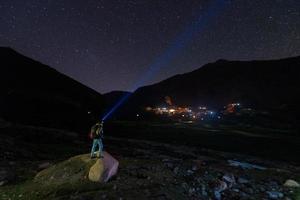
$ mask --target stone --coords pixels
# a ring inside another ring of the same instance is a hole
[[[118,169],[119,163],[117,160],[112,157],[109,153],[105,152],[103,152],[103,156],[105,156],[101,159],[97,159],[96,163],[90,168],[88,176],[89,180],[95,182],[107,182],[112,176],[116,175]]]
[[[275,191],[267,191],[267,193],[270,199],[279,199],[284,197],[283,193]]]
[[[239,189],[235,188],[231,190],[237,193],[241,192],[240,191]]]
[[[224,174],[226,175],[222,175],[224,176],[222,177],[224,181],[226,181],[228,183],[229,187],[231,187],[236,183],[234,175],[230,174]]]
[[[165,163],[165,164],[168,168],[173,169],[174,167],[173,163],[167,162],[169,163]]]
[[[103,178],[104,166],[103,161],[100,159],[98,159],[94,165],[90,168],[88,176],[89,180],[95,182],[101,182]]]
[[[84,179],[88,179],[94,182],[106,182],[113,176],[117,173],[119,162],[106,152],[103,152],[104,156],[103,158],[99,158],[91,159],[89,154],[85,154],[79,155],[72,157],[67,160],[58,163],[38,172],[33,181],[37,183],[41,183],[50,185],[51,184],[56,184],[58,183],[63,184],[67,184],[73,182],[80,181]]]
[[[243,169],[256,169],[261,170],[265,170],[268,168],[261,166],[257,165],[248,163],[247,162],[243,162],[232,160],[228,160],[229,165],[232,166],[237,167],[241,167]]]
[[[117,186],[115,184],[113,187],[113,190],[117,190]]]
[[[188,191],[188,192],[190,196],[195,192],[195,188],[190,188]]]
[[[5,169],[0,169],[0,181],[2,185],[3,185],[13,180],[14,180],[15,176],[12,172],[13,171],[9,171]]]
[[[286,187],[292,187],[299,188],[300,186],[300,184],[297,182],[293,180],[290,179],[288,180],[284,183],[285,188]]]
[[[178,174],[179,170],[179,167],[175,167],[173,171],[175,174]]]
[[[248,180],[244,178],[240,177],[239,179],[238,177],[238,183],[243,184],[249,183],[249,180]]]
[[[187,173],[186,175],[189,176],[193,174],[195,172],[191,170],[187,170],[186,174]]]
[[[5,181],[0,181],[0,186],[3,186],[5,183]]]

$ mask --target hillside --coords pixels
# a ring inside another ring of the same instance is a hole
[[[26,57],[9,48],[1,47],[0,52],[1,69],[0,76],[0,116],[11,121],[19,122],[27,124],[41,125],[51,127],[78,129],[81,128],[81,124],[89,124],[92,119],[98,117],[103,108],[104,101],[102,95],[74,80],[43,64]]]
[[[296,57],[278,60],[262,61],[233,61],[219,60],[214,63],[209,63],[198,69],[189,73],[174,76],[159,83],[139,88],[131,97],[127,104],[122,108],[123,112],[134,112],[147,106],[158,106],[163,103],[166,96],[171,97],[174,104],[179,105],[199,106],[204,105],[214,108],[221,108],[229,103],[236,102],[240,102],[245,105],[255,108],[267,110],[282,109],[287,112],[291,112],[291,115],[296,114],[296,110],[299,110],[300,90],[299,86],[300,84],[300,57]]]

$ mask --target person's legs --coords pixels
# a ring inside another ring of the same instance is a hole
[[[91,151],[91,157],[94,157],[96,147],[97,143],[97,140],[95,139],[93,139],[93,143]]]
[[[102,140],[100,137],[98,140],[99,152],[99,156],[100,158],[103,157],[103,145]]]

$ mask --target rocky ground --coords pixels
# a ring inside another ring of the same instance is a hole
[[[300,167],[282,162],[264,160],[254,157],[186,146],[179,146],[147,141],[112,138],[105,138],[106,150],[120,162],[118,174],[107,183],[93,183],[85,179],[76,180],[67,175],[67,168],[57,168],[64,180],[58,184],[49,177],[49,181],[37,182],[33,179],[38,172],[68,158],[71,151],[74,155],[88,151],[89,144],[75,142],[77,149],[69,149],[68,154],[45,157],[43,152],[38,158],[29,160],[30,155],[22,156],[19,160],[14,156],[15,152],[5,151],[1,153],[0,178],[0,199],[6,200],[11,199],[76,199],[80,200],[99,199],[195,199],[266,199],[300,199],[299,187],[300,175]],[[61,146],[57,144],[58,153]],[[6,138],[2,137],[1,142]],[[39,154],[34,151],[34,155]]]

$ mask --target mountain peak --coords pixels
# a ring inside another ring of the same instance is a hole
[[[229,60],[223,59],[219,59],[214,63],[222,63],[231,62]]]

